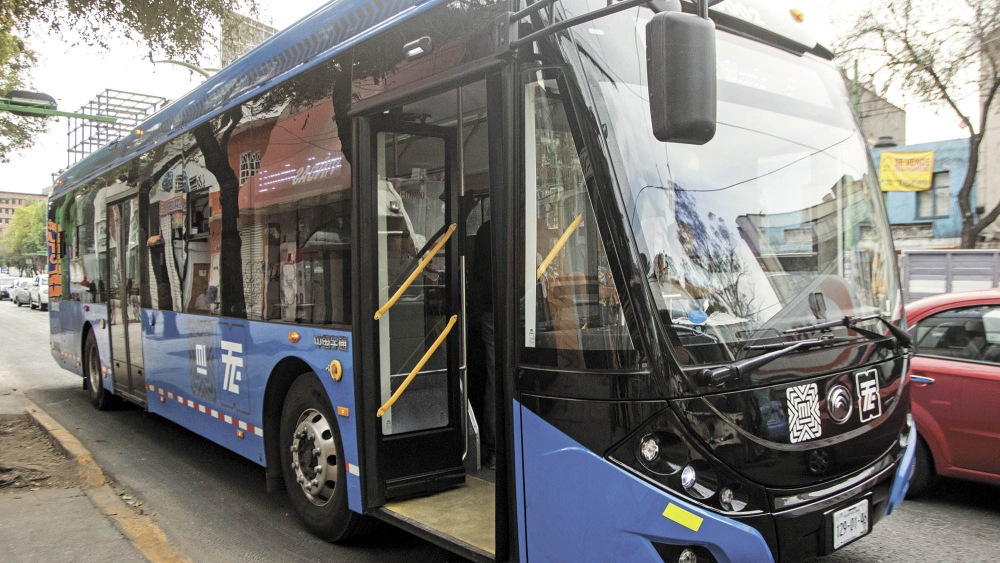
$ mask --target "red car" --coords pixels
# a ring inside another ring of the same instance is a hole
[[[920,438],[916,449],[916,467],[910,483],[908,496],[919,495],[936,474],[1000,485],[1000,289],[940,295],[919,300],[906,306],[906,316],[914,342],[915,354],[910,365],[912,412]]]

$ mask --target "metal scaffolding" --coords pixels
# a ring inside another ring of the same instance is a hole
[[[128,135],[143,121],[161,109],[167,102],[167,98],[108,89],[79,109],[78,113],[88,115],[110,116],[116,118],[115,124],[94,121],[76,117],[68,118],[68,167],[72,165],[111,142]]]

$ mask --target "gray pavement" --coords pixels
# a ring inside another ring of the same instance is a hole
[[[16,346],[0,346],[0,374],[24,390],[27,396],[73,433],[90,450],[119,493],[123,488],[140,501],[175,548],[196,562],[293,561],[404,561],[408,563],[456,561],[449,553],[395,528],[383,525],[370,538],[348,545],[332,545],[305,532],[283,493],[266,494],[262,468],[164,419],[131,406],[104,412],[94,411],[81,388],[81,379],[59,368],[48,353],[48,315],[0,302],[0,342],[15,334]],[[872,534],[825,558],[818,558],[810,563],[848,563],[936,561],[978,562],[997,561],[996,539],[1000,537],[1000,487],[942,479],[925,498],[905,502],[895,514],[876,525]]]
[[[93,562],[143,562],[147,560],[91,502],[79,487],[68,489],[43,489],[35,491],[19,491],[0,494],[0,550],[4,561],[12,563],[43,562],[48,563]]]

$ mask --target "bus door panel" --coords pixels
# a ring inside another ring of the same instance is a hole
[[[113,383],[115,391],[122,393],[139,402],[144,404],[145,390],[141,336],[141,310],[140,293],[141,283],[140,222],[138,216],[138,202],[135,197],[109,204],[107,212],[108,277],[109,282],[108,321]]]
[[[383,412],[379,422],[379,470],[386,498],[441,489],[464,480],[463,457],[465,445],[464,422],[466,415],[461,391],[462,371],[462,304],[458,236],[452,236],[459,227],[456,157],[457,139],[454,128],[409,123],[388,115],[372,119],[372,185],[376,192],[376,291],[370,293],[377,301],[377,385],[373,381]]]

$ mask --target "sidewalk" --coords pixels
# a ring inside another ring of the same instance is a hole
[[[166,547],[168,554],[142,543],[151,535],[144,525],[163,535],[155,526],[128,508],[109,487],[90,455],[79,442],[47,415],[18,393],[0,375],[0,550],[4,562],[103,562],[184,561]]]

